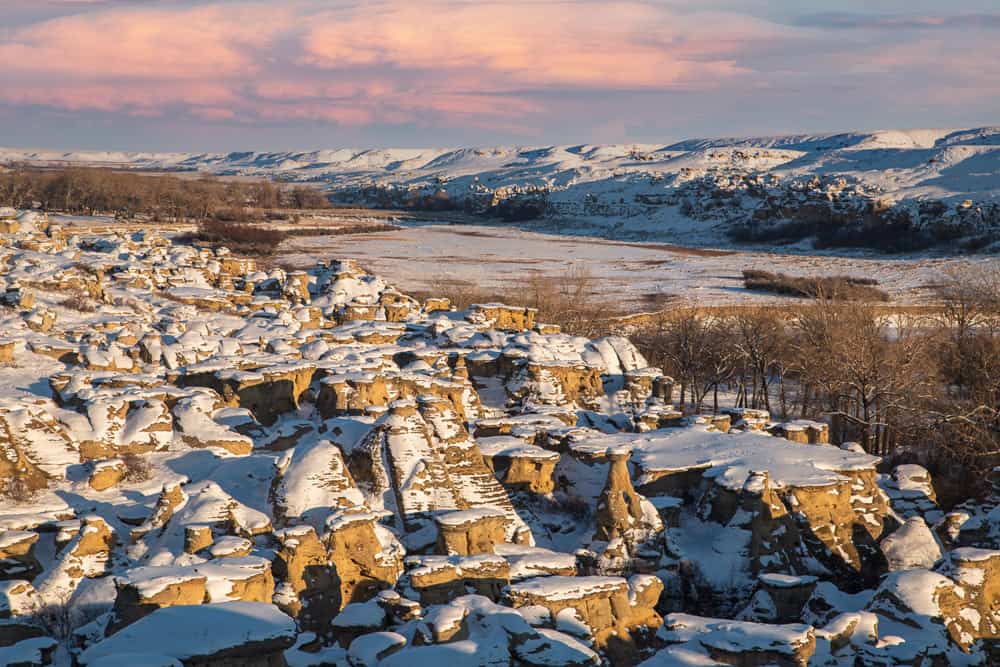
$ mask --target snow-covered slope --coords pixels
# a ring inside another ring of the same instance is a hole
[[[192,153],[160,153],[109,151],[70,151],[0,148],[0,162],[126,166],[140,169],[209,171],[220,174],[266,175],[298,180],[322,180],[335,188],[372,182],[412,185],[471,177],[495,185],[543,184],[556,188],[596,181],[607,177],[645,174],[665,176],[693,169],[707,170],[730,166],[750,171],[800,172],[805,164],[813,172],[866,178],[872,172],[906,172],[896,188],[886,184],[886,179],[876,180],[890,195],[919,196],[923,188],[937,196],[963,197],[973,193],[994,195],[1000,190],[1000,180],[980,184],[983,164],[963,164],[967,160],[997,163],[996,151],[1000,150],[1000,126],[968,129],[918,129],[773,136],[690,139],[666,145],[656,144],[540,146],[502,146],[478,148],[352,149],[270,152]],[[948,188],[931,182],[945,171],[966,173],[967,182],[950,173]],[[968,150],[955,152],[957,146]]]
[[[224,175],[262,176],[322,183],[336,199],[357,204],[487,212],[511,219],[544,217],[577,221],[567,230],[634,239],[676,239],[680,232],[691,236],[690,242],[721,238],[735,228],[797,221],[802,208],[810,226],[802,236],[823,236],[816,228],[816,204],[825,209],[817,218],[824,223],[833,218],[837,227],[827,240],[834,245],[866,245],[838,227],[870,225],[873,208],[888,223],[909,231],[948,228],[941,238],[976,236],[1000,224],[1000,126],[962,130],[928,129],[687,140],[671,144],[401,149],[348,149],[282,152],[186,153],[71,152],[0,149],[0,162],[100,165],[155,170],[198,170]],[[926,238],[923,247],[939,244],[940,238]]]

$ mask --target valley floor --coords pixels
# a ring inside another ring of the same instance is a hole
[[[771,301],[787,302],[791,299],[744,289],[741,273],[744,269],[778,271],[800,276],[841,275],[875,278],[895,302],[909,305],[927,302],[929,289],[946,271],[974,266],[986,269],[1000,267],[1000,258],[989,256],[947,257],[913,256],[899,257],[865,253],[827,254],[806,250],[778,252],[732,246],[719,249],[691,248],[673,244],[624,242],[601,238],[527,231],[511,225],[408,224],[399,230],[331,237],[312,236],[294,237],[281,246],[279,262],[301,267],[336,257],[349,257],[394,283],[410,285],[414,290],[433,291],[449,285],[476,285],[482,289],[506,293],[512,285],[535,274],[557,278],[573,273],[587,277],[595,297],[609,299],[630,312],[649,310],[675,297],[700,305],[725,305]]]

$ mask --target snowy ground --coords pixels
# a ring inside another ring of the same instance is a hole
[[[428,290],[447,283],[472,284],[504,294],[519,281],[533,274],[563,276],[574,267],[589,276],[599,297],[610,297],[630,310],[646,310],[656,303],[655,296],[677,296],[705,306],[793,299],[749,291],[742,286],[741,270],[751,268],[785,272],[796,275],[850,275],[876,278],[897,302],[908,304],[920,303],[928,298],[927,286],[939,278],[942,271],[961,266],[1000,267],[1000,258],[988,256],[963,257],[889,256],[856,252],[848,255],[809,253],[804,251],[774,252],[733,247],[722,250],[693,249],[661,243],[629,243],[599,238],[528,231],[511,226],[481,226],[430,224],[377,233],[326,237],[295,237],[284,243],[279,261],[305,267],[319,260],[350,257],[396,284],[410,285],[412,290]]]
[[[830,134],[685,140],[672,144],[622,145],[516,146],[410,149],[349,149],[273,152],[187,153],[66,152],[0,148],[0,163],[25,163],[49,167],[83,165],[182,173],[206,172],[229,177],[265,177],[286,181],[315,183],[345,201],[366,202],[373,188],[384,188],[399,195],[446,193],[452,202],[503,200],[513,192],[544,192],[550,212],[569,217],[559,231],[646,241],[684,234],[684,245],[718,242],[726,236],[711,213],[718,202],[707,202],[710,211],[697,222],[681,212],[672,199],[684,186],[704,177],[740,180],[745,176],[786,183],[799,179],[843,180],[843,186],[884,202],[908,205],[934,198],[950,209],[966,201],[982,207],[996,202],[1000,193],[1000,128],[892,130]],[[761,203],[750,197],[741,204],[751,208]]]
[[[897,304],[910,305],[925,303],[932,297],[928,287],[941,279],[943,272],[967,268],[1000,271],[1000,257],[993,255],[964,255],[929,254],[889,255],[859,250],[815,251],[805,243],[775,247],[730,245],[688,247],[688,235],[671,236],[672,243],[618,241],[582,234],[584,227],[564,221],[554,220],[518,224],[482,224],[479,218],[465,218],[466,222],[409,220],[410,213],[359,209],[305,218],[295,228],[316,227],[318,236],[291,236],[280,248],[275,263],[303,268],[332,259],[353,259],[395,284],[407,285],[414,292],[434,291],[450,285],[469,286],[500,296],[513,292],[527,278],[538,275],[558,278],[574,273],[587,276],[594,298],[610,298],[625,311],[644,312],[681,299],[704,307],[764,302],[796,302],[795,298],[745,290],[740,274],[745,268],[777,271],[799,276],[844,275],[875,278]],[[53,221],[69,230],[76,228],[82,233],[98,228],[138,227],[145,225],[124,225],[106,216],[53,216]],[[333,235],[321,234],[319,229],[374,225],[399,225],[394,231]],[[192,225],[175,225],[177,231],[189,230]]]

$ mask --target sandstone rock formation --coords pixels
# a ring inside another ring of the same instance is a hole
[[[0,398],[0,629],[0,647],[39,662],[60,654],[81,664],[225,665],[343,664],[388,666],[475,660],[495,665],[700,664],[988,664],[1000,629],[995,588],[1000,500],[941,510],[928,471],[908,464],[880,476],[876,457],[828,445],[829,430],[819,422],[774,422],[766,411],[744,409],[690,416],[671,404],[674,384],[619,335],[589,341],[536,322],[533,310],[489,303],[458,311],[444,298],[421,304],[350,262],[330,262],[299,271],[265,267],[220,249],[196,248],[149,230],[76,233],[0,224],[3,299],[0,380],[11,393]],[[58,306],[65,289],[79,290],[96,303],[93,313]],[[67,628],[58,638],[39,631],[39,621],[55,616]]]

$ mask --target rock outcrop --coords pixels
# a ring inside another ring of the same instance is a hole
[[[458,311],[444,298],[419,303],[348,261],[289,271],[111,223],[106,230],[68,233],[18,222],[1,228],[0,382],[11,394],[0,398],[0,594],[0,651],[40,663],[57,655],[90,667],[119,664],[277,667],[287,664],[407,665],[449,661],[518,666],[623,664],[989,664],[1000,642],[997,597],[1000,501],[961,505],[944,515],[926,469],[907,464],[880,476],[877,458],[826,443],[831,431],[821,422],[775,422],[767,411],[743,408],[692,416],[671,404],[674,383],[619,335],[589,341],[537,322],[533,310],[491,303]],[[63,308],[66,290],[78,290],[95,310]],[[35,620],[59,624],[60,637],[50,639]]]

